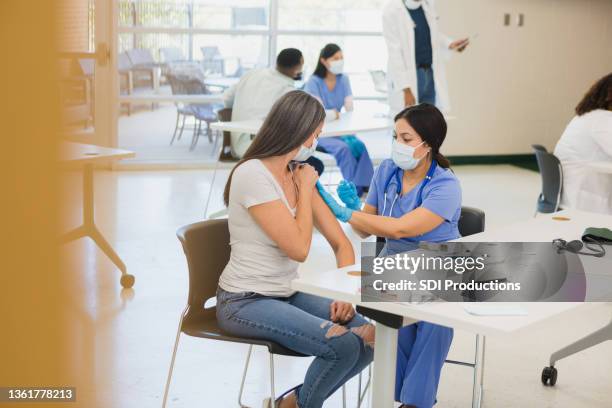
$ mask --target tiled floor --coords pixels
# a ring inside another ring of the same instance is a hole
[[[95,375],[89,389],[80,389],[81,395],[95,395],[96,407],[159,407],[179,317],[186,301],[187,289],[186,263],[174,232],[179,226],[202,219],[212,179],[213,171],[197,170],[151,171],[98,172],[96,176],[96,216],[99,227],[114,245],[136,278],[134,291],[121,293],[116,270],[88,239],[74,242],[64,246],[65,260],[82,271],[76,283],[85,300],[84,313],[76,314],[82,356],[89,356]],[[484,407],[585,407],[602,408],[612,406],[612,343],[604,344],[559,363],[559,382],[555,388],[544,388],[539,381],[540,372],[552,351],[606,323],[612,312],[610,305],[591,304],[532,329],[504,338],[489,338],[487,344]],[[182,337],[170,394],[170,407],[236,407],[238,387],[246,350],[245,346]],[[531,217],[539,187],[538,174],[509,166],[462,166],[455,169],[463,188],[463,203],[481,208],[487,213],[487,229]],[[438,407],[468,407],[471,400],[471,372],[467,367],[445,366],[438,394]],[[245,395],[248,406],[259,407],[269,387],[267,353],[263,350],[256,350],[248,377]],[[276,367],[278,391],[297,384],[303,377],[308,360],[278,357]],[[301,268],[332,268],[334,264],[331,252],[317,235],[310,257]],[[473,353],[473,335],[457,331],[450,355],[454,358],[469,359]],[[208,213],[221,209],[221,193],[227,170],[217,173]],[[68,199],[80,204],[79,176],[70,172],[64,181]],[[65,214],[66,228],[78,224],[80,213]],[[356,381],[349,383],[349,406],[354,406]],[[340,407],[340,395],[334,395],[325,407]]]

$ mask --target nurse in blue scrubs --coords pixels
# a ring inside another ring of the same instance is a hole
[[[385,252],[389,255],[414,249],[419,241],[442,242],[459,238],[458,224],[461,208],[461,189],[459,181],[449,167],[449,161],[439,152],[446,135],[447,127],[444,117],[437,108],[429,104],[421,104],[404,109],[396,116],[392,158],[383,161],[375,173],[363,208],[352,183],[342,182],[338,189],[338,193],[345,206],[338,203],[322,186],[318,185],[319,191],[338,219],[349,223],[362,238],[373,235],[386,238]],[[441,371],[450,347],[453,335],[453,329],[424,322],[419,322],[402,328],[399,332],[395,398],[404,407],[428,408],[434,406]]]
[[[321,51],[315,71],[305,84],[304,91],[317,98],[324,106],[327,116],[326,121],[338,119],[343,108],[348,112],[353,110],[353,100],[351,86],[348,76],[342,72],[344,62],[342,50],[337,44],[327,44]],[[370,184],[374,172],[372,162],[364,143],[354,135],[320,138],[316,149],[333,155],[337,162],[343,176],[347,180],[355,184],[358,194],[362,194]]]

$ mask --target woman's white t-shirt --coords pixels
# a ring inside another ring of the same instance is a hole
[[[219,280],[219,286],[224,290],[231,292],[254,292],[269,296],[291,296],[295,291],[291,289],[290,283],[297,275],[298,263],[290,259],[266,234],[248,212],[249,207],[277,200],[281,200],[295,217],[295,209],[290,208],[289,204],[281,187],[272,174],[259,159],[252,159],[243,163],[235,169],[232,178],[229,197],[228,218],[231,250],[230,259]]]

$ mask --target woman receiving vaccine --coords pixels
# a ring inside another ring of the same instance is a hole
[[[384,160],[375,173],[363,208],[352,184],[343,180],[338,188],[338,195],[346,206],[340,204],[318,184],[318,188],[324,200],[339,220],[346,222],[363,238],[372,235],[385,238],[385,254],[390,255],[414,249],[420,241],[442,242],[459,238],[458,224],[461,208],[461,188],[458,180],[449,168],[450,162],[439,152],[446,136],[447,127],[444,117],[437,108],[429,104],[421,104],[405,109],[396,115],[392,159]],[[449,350],[453,335],[453,329],[420,321],[399,330],[395,398],[404,408],[411,407],[425,408],[434,406],[441,370]]]
[[[353,111],[353,97],[349,78],[343,71],[344,61],[343,52],[337,44],[328,44],[321,50],[315,71],[305,84],[304,90],[319,100],[323,105],[326,111],[326,121],[338,119],[343,108],[347,112]],[[317,150],[333,155],[337,162],[344,179],[354,183],[360,196],[370,184],[374,170],[369,154],[363,142],[354,135],[342,136],[321,138],[318,145]]]

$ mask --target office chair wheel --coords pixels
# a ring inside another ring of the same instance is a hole
[[[542,372],[541,379],[542,383],[546,386],[551,385],[549,386],[554,386],[556,383],[557,379],[557,375],[558,373],[556,368],[552,366],[548,366],[550,367],[545,367]]]
[[[123,288],[132,288],[135,282],[135,278],[134,275],[128,274],[123,274],[120,279],[120,283]]]

